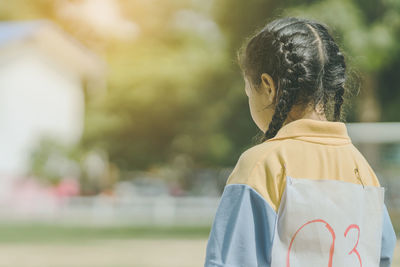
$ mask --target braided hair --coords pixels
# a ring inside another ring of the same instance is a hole
[[[319,104],[323,105],[325,116],[333,121],[341,121],[341,112],[344,99],[346,75],[346,66],[344,57],[328,30],[327,26],[312,20],[293,17],[286,17],[272,21],[247,40],[237,53],[239,65],[242,70],[252,85],[261,86],[261,73],[268,73],[277,85],[277,93],[274,102],[275,110],[262,142],[275,136],[285,121],[294,104],[304,106],[311,103],[314,108]],[[333,101],[333,115],[330,107]]]

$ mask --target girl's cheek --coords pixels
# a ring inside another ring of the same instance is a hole
[[[253,98],[249,98],[249,102],[250,110],[251,115],[254,122],[258,127],[260,130],[264,131],[265,129],[266,119],[265,112],[257,101]]]

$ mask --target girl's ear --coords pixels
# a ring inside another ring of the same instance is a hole
[[[272,78],[269,74],[265,73],[264,72],[261,76],[261,93],[265,94],[269,102],[273,103],[274,100],[276,96],[276,89],[275,84]]]

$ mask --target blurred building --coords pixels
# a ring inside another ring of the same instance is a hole
[[[73,144],[79,140],[83,132],[85,104],[85,90],[91,90],[105,88],[104,74],[105,70],[105,63],[91,51],[70,36],[53,23],[46,20],[36,21],[4,22],[0,24],[0,121],[1,128],[0,135],[0,181],[2,185],[17,176],[24,174],[28,167],[29,152],[41,137],[52,137],[64,144]],[[3,190],[7,186],[0,186]]]

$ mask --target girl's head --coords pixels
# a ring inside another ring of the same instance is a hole
[[[265,133],[264,140],[274,137],[282,126],[292,120],[303,117],[308,114],[333,121],[340,121],[346,77],[346,66],[344,57],[325,25],[308,19],[289,17],[273,20],[254,35],[248,39],[238,51],[238,59],[246,84],[245,89],[249,99],[251,114],[258,127]]]

